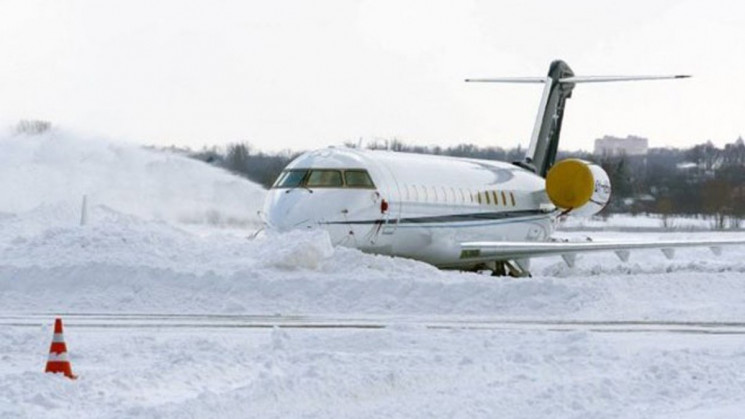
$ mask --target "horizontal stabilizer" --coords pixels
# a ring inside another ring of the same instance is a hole
[[[607,82],[630,81],[655,80],[676,79],[690,78],[690,75],[650,75],[648,76],[576,76],[558,79],[560,83],[594,83]]]
[[[505,78],[489,78],[469,79],[465,79],[466,82],[471,82],[494,83],[546,83],[551,78],[541,77],[509,77]]]
[[[656,80],[677,79],[689,78],[691,75],[644,75],[640,76],[576,76],[561,78],[556,81],[559,83],[597,83],[608,82],[631,81]],[[521,84],[534,83],[546,83],[551,81],[551,78],[543,77],[508,77],[506,78],[489,78],[467,79],[464,81],[468,82],[491,83],[517,83]]]

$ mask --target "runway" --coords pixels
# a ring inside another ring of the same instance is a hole
[[[708,321],[661,321],[628,319],[604,321],[575,319],[535,319],[474,316],[430,316],[414,315],[410,316],[362,315],[346,316],[262,314],[183,314],[161,313],[72,313],[0,313],[0,326],[25,327],[41,327],[52,324],[55,317],[62,317],[67,328],[120,328],[143,329],[214,329],[239,328],[254,329],[279,327],[289,329],[368,329],[409,328],[419,330],[511,330],[566,332],[580,331],[602,333],[672,333],[695,334],[745,335],[745,322],[735,321],[718,322]]]

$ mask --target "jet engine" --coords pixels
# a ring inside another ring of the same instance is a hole
[[[598,165],[578,159],[566,159],[555,164],[548,172],[546,178],[546,191],[552,203],[557,207],[572,215],[587,216],[594,215],[603,209],[610,199],[611,185],[607,173]]]

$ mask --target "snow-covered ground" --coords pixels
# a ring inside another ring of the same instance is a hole
[[[0,138],[0,398],[0,417],[544,417],[739,417],[745,405],[745,261],[742,247],[727,248],[718,258],[705,249],[680,249],[672,261],[656,251],[633,252],[630,262],[620,262],[612,253],[586,256],[570,269],[558,257],[533,260],[534,278],[497,278],[471,273],[445,272],[415,261],[370,255],[333,246],[321,231],[252,237],[263,192],[254,184],[182,157],[55,132],[41,136]],[[57,313],[66,319],[66,336],[77,381],[42,373]],[[599,240],[625,238],[722,237],[717,232],[570,232],[560,233],[573,239],[588,234]],[[80,226],[81,196],[88,195],[88,223]]]
[[[553,417],[741,417],[745,394],[743,335],[709,335],[649,333],[616,333],[501,330],[433,330],[399,327],[380,329],[324,329],[76,328],[69,326],[66,335],[77,381],[41,373],[50,328],[7,328],[0,332],[0,349],[4,355],[0,373],[0,416],[37,418],[124,417],[167,418],[198,417],[242,418],[333,417],[393,418]]]

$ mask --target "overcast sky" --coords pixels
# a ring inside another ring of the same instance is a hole
[[[64,127],[140,143],[197,147],[245,140],[264,150],[316,148],[351,141],[396,138],[412,143],[448,145],[462,142],[509,147],[528,142],[541,93],[540,85],[465,84],[465,77],[544,76],[552,59],[564,59],[578,75],[651,74],[693,74],[694,79],[577,86],[566,108],[562,149],[591,149],[594,139],[605,134],[647,136],[652,146],[686,146],[710,139],[718,145],[745,134],[745,1],[595,1],[418,1],[393,0],[325,1],[127,1],[0,0],[0,122],[9,125],[20,119],[44,119]]]

